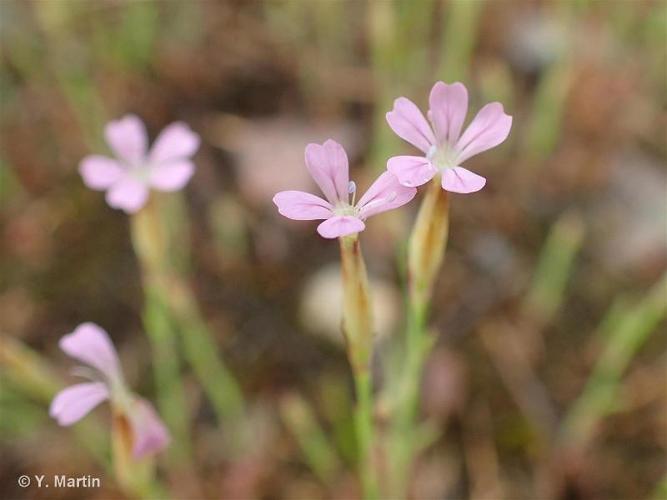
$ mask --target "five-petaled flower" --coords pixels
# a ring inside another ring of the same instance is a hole
[[[486,179],[460,166],[466,160],[473,156],[498,145],[508,137],[513,118],[505,113],[502,104],[495,102],[485,105],[478,113],[465,131],[461,133],[468,106],[468,95],[465,86],[458,82],[448,85],[442,82],[437,82],[430,92],[428,117],[432,125],[430,125],[416,105],[405,97],[401,97],[395,100],[393,110],[386,115],[387,121],[396,134],[422,151],[426,156],[397,156],[389,159],[387,169],[395,175],[404,186],[420,186],[431,180],[440,171],[442,175],[441,182],[443,190],[459,193],[470,193],[478,191],[484,187]]]
[[[179,122],[172,123],[162,131],[149,152],[147,133],[143,123],[136,115],[127,115],[120,119],[109,123],[105,127],[105,139],[116,158],[99,155],[86,156],[80,163],[79,170],[85,184],[92,189],[106,191],[106,200],[111,207],[121,209],[128,213],[134,213],[141,209],[147,201],[149,188],[164,191],[177,191],[185,186],[194,172],[194,165],[191,158],[199,147],[200,139],[186,124]]]
[[[132,455],[138,459],[157,453],[166,447],[170,440],[169,433],[151,403],[131,393],[124,382],[117,353],[107,333],[100,327],[92,323],[84,323],[60,340],[59,345],[65,353],[88,366],[80,368],[81,374],[92,381],[73,385],[57,393],[51,404],[49,413],[61,426],[68,426],[78,421],[103,401],[110,400],[115,416],[126,420],[131,434]]]
[[[305,161],[309,172],[325,196],[326,200],[312,194],[300,191],[285,191],[277,193],[273,199],[280,213],[285,217],[296,220],[325,220],[317,228],[320,235],[326,238],[334,238],[358,233],[365,229],[365,220],[370,216],[399,207],[409,202],[416,195],[416,188],[402,186],[393,174],[386,172],[382,173],[363,196],[356,202],[356,184],[349,180],[349,167],[347,154],[341,145],[332,140],[328,140],[322,145],[309,143],[305,150]]]

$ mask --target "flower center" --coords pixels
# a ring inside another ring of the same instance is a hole
[[[354,216],[354,217],[358,216],[359,210],[354,206],[344,202],[339,202],[333,209],[334,214],[341,216]]]
[[[333,210],[334,213],[339,216],[357,216],[359,212],[355,205],[356,199],[356,185],[354,181],[350,181],[348,185],[348,200],[351,194],[352,201],[350,202],[342,201],[342,200],[337,203]]]
[[[427,158],[431,163],[432,165],[441,170],[448,168],[452,168],[457,166],[457,157],[458,155],[455,149],[449,146],[450,145],[446,143],[439,146],[431,146],[427,154]]]
[[[150,168],[148,164],[144,163],[137,163],[128,165],[128,170],[130,175],[137,180],[145,184],[149,179],[150,173]]]

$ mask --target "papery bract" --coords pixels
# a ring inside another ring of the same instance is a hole
[[[296,220],[325,220],[318,227],[318,233],[325,238],[334,238],[358,233],[365,229],[365,220],[369,217],[401,206],[409,202],[416,195],[416,189],[401,185],[396,177],[389,172],[382,173],[363,196],[355,204],[356,194],[356,185],[349,181],[349,164],[347,156],[342,146],[333,140],[328,140],[323,144],[309,144],[305,151],[305,162],[309,172],[324,194],[326,199],[301,191],[283,191],[276,194],[273,200],[279,211],[285,217]]]
[[[135,115],[127,115],[120,119],[108,123],[105,129],[105,139],[116,158],[97,155],[86,156],[80,163],[79,170],[85,184],[91,189],[106,191],[106,200],[111,207],[121,209],[128,213],[135,213],[145,205],[151,188],[161,191],[177,191],[185,186],[194,172],[195,167],[191,159],[199,147],[200,139],[186,124],[179,122],[173,123],[165,128],[157,138],[152,148],[148,150],[148,139],[144,123]]]
[[[422,151],[425,156],[398,156],[388,159],[387,169],[398,177],[400,183],[406,186],[420,186],[431,180],[440,171],[442,189],[458,193],[470,193],[478,191],[484,187],[486,179],[460,166],[462,162],[479,153],[497,146],[508,137],[513,118],[505,113],[502,104],[496,102],[485,105],[477,114],[465,131],[461,133],[468,106],[468,95],[465,86],[458,82],[449,85],[438,81],[431,90],[429,101],[429,123],[416,105],[405,97],[401,97],[395,100],[393,110],[386,114],[387,121],[396,134]]]
[[[124,382],[117,353],[107,333],[100,327],[92,323],[85,323],[80,325],[71,333],[61,339],[59,345],[65,353],[86,365],[90,372],[91,381],[73,385],[62,390],[54,398],[50,406],[49,414],[62,426],[68,426],[77,422],[103,401],[110,400],[115,412],[124,416],[129,423],[132,432],[133,454],[136,459],[159,452],[169,444],[170,438],[169,432],[151,404],[147,401],[131,393]]]

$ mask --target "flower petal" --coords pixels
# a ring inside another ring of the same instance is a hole
[[[135,399],[132,404],[128,417],[132,429],[133,437],[133,455],[135,459],[139,459],[149,455],[157,453],[165,448],[171,440],[169,432],[151,403],[143,399]]]
[[[87,382],[68,387],[56,394],[50,406],[49,415],[57,421],[62,426],[68,426],[78,421],[85,416],[94,408],[109,397],[109,392],[107,386],[101,382]]]
[[[402,185],[410,187],[420,186],[431,180],[437,174],[437,170],[425,157],[411,156],[397,156],[389,159],[387,163],[387,170],[396,176],[398,180]]]
[[[195,154],[200,144],[200,139],[199,135],[192,131],[188,125],[182,122],[176,122],[169,125],[160,133],[151,149],[149,156],[150,162],[155,164],[188,158]]]
[[[143,207],[147,200],[148,196],[148,190],[147,186],[136,178],[126,175],[116,183],[107,191],[106,198],[107,202],[111,207],[124,210],[128,214],[134,213]]]
[[[150,186],[158,190],[165,191],[176,191],[182,189],[188,182],[194,173],[195,167],[192,161],[186,160],[182,160],[165,163],[152,165],[149,169],[149,181]]]
[[[84,184],[91,189],[98,190],[103,190],[107,189],[116,182],[123,175],[124,171],[123,167],[115,160],[102,155],[91,155],[85,157],[80,163],[79,168],[79,172],[83,179]]]
[[[426,153],[428,153],[430,147],[436,143],[434,135],[432,130],[424,116],[417,106],[411,101],[403,96],[394,101],[394,109],[386,114],[386,119],[389,125],[396,134],[400,137]]]
[[[292,190],[280,192],[274,196],[273,201],[278,208],[280,214],[288,218],[295,220],[311,220],[326,219],[332,216],[332,209],[331,204],[319,197],[305,192]]]
[[[455,144],[459,138],[464,120],[467,114],[468,102],[468,94],[466,88],[462,83],[458,82],[448,85],[440,81],[435,84],[431,91],[429,101],[431,115],[438,144]]]
[[[77,326],[73,332],[62,337],[59,342],[60,348],[68,355],[96,369],[106,376],[110,381],[117,380],[120,376],[120,365],[117,353],[106,331],[94,323],[88,322]]]
[[[473,156],[479,153],[492,148],[500,144],[508,137],[512,123],[512,117],[504,113],[503,107],[501,103],[495,102],[486,105],[480,110],[456,144],[456,148],[459,152],[457,160],[460,163]]]
[[[363,231],[365,228],[365,223],[358,218],[353,216],[334,216],[323,222],[318,226],[317,231],[322,237],[330,239],[350,235]]]
[[[442,176],[442,186],[446,191],[465,194],[475,192],[480,190],[486,185],[486,179],[462,167],[456,167],[444,169]]]
[[[145,161],[148,140],[145,127],[142,121],[136,116],[129,114],[118,120],[109,122],[106,126],[105,131],[105,137],[108,144],[118,158],[132,165]]]
[[[336,204],[339,200],[348,202],[349,196],[348,190],[349,180],[349,166],[347,154],[342,146],[329,138],[323,145],[312,143],[307,145],[305,152],[305,161],[309,172],[322,191],[325,196],[332,204]]]
[[[395,175],[390,172],[385,171],[377,179],[359,201],[358,205],[360,218],[365,219],[373,215],[399,207],[411,201],[417,193],[417,189],[413,187],[408,187],[401,185]]]

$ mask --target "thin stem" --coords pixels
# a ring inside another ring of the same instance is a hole
[[[373,458],[374,436],[373,401],[371,367],[373,344],[373,329],[371,305],[366,269],[357,235],[340,238],[341,261],[343,292],[343,331],[346,338],[348,357],[353,373],[356,394],[355,427],[359,451],[359,473],[365,499],[370,500],[378,498],[379,492],[375,466]]]
[[[145,208],[131,218],[132,242],[141,267],[145,298],[143,316],[144,326],[149,339],[152,353],[152,363],[159,410],[174,437],[175,446],[170,447],[170,455],[177,460],[186,460],[189,455],[189,419],[184,389],[181,379],[181,370],[177,348],[178,338],[169,312],[166,282],[167,278],[168,260],[163,253],[155,250],[165,248],[166,232],[161,228],[155,203],[151,201]]]
[[[374,433],[373,418],[373,406],[371,374],[367,371],[356,371],[354,375],[357,402],[355,410],[355,428],[358,442],[359,456],[360,475],[365,499],[370,500],[377,499],[379,495],[373,456]]]
[[[181,371],[177,332],[170,323],[165,304],[159,290],[154,287],[147,286],[145,292],[146,296],[143,317],[146,332],[149,338],[153,360],[153,368],[157,393],[157,401],[160,412],[167,423],[178,445],[170,448],[170,454],[178,461],[186,460],[191,455],[189,422],[185,392],[181,379]]]
[[[405,361],[401,383],[400,399],[397,408],[394,422],[391,458],[392,462],[391,476],[392,490],[395,494],[406,497],[413,456],[415,452],[415,428],[419,405],[419,397],[423,367],[430,350],[430,345],[425,331],[426,311],[415,303],[408,303],[408,323],[407,327]]]
[[[436,176],[428,187],[420,208],[408,245],[408,272],[407,329],[404,362],[390,444],[391,475],[392,491],[397,497],[403,498],[407,496],[408,484],[413,460],[416,452],[415,441],[422,373],[435,339],[428,336],[426,325],[432,290],[442,265],[448,234],[448,194],[441,188],[439,176]]]
[[[174,330],[180,334],[186,360],[192,367],[213,406],[220,421],[237,421],[243,411],[242,393],[232,374],[223,363],[218,354],[218,348],[213,336],[200,312],[195,299],[179,267],[177,249],[183,245],[176,241],[178,217],[168,219],[163,215],[166,211],[159,198],[154,197],[144,209],[132,217],[132,236],[134,248],[141,265],[145,287],[158,297],[164,307],[160,309],[163,315],[162,321],[171,328],[163,328],[162,335]],[[175,377],[170,379],[177,382],[180,377]],[[178,358],[174,352],[174,359]]]

